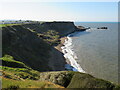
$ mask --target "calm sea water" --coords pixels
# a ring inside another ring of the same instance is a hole
[[[76,22],[75,25],[78,25],[87,27],[91,27],[92,29],[89,30],[84,32],[75,33],[73,37],[72,35],[72,43],[74,51],[76,54],[78,58],[77,61],[80,65],[84,71],[96,77],[111,81],[117,83],[118,81],[118,24],[114,22],[104,23],[97,23],[99,22],[93,23],[88,23]],[[95,28],[99,27],[103,27],[101,26],[105,26],[109,28],[106,30],[99,30]]]

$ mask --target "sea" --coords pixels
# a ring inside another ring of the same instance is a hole
[[[64,57],[68,60],[69,60],[70,65],[75,68],[75,71],[77,71],[90,74],[94,76],[95,77],[110,81],[114,83],[118,83],[118,23],[116,22],[77,22],[73,23],[77,26],[80,26],[89,27],[91,28],[87,30],[82,32],[76,32],[71,34],[67,36],[67,39],[66,39],[63,47],[61,47],[64,54]],[[99,27],[106,27],[109,29],[96,29]]]

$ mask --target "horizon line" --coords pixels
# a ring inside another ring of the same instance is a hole
[[[45,22],[49,21],[47,22],[56,21],[62,21],[75,22],[120,22],[118,21],[81,21],[69,20],[38,20],[26,19],[0,19],[0,21],[5,21],[3,20],[7,21],[6,20],[10,21],[14,21],[17,20],[15,21],[19,20],[26,21],[26,20],[37,21],[47,21]]]

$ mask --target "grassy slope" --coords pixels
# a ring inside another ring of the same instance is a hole
[[[117,87],[117,86],[113,84],[108,81],[107,81],[100,79],[94,77],[88,74],[78,73],[74,74],[74,75],[70,83],[67,87],[68,88],[107,88],[112,89]]]
[[[13,88],[11,89],[16,88],[65,88],[63,87],[50,82],[43,82],[30,80],[18,81],[4,78],[2,80],[3,84],[2,82],[2,88]]]
[[[12,56],[8,55],[6,55],[2,58],[0,59],[3,61],[9,62],[6,64],[3,65],[5,66],[0,66],[0,67],[2,70],[3,75],[2,76],[2,88],[63,88],[63,87],[50,82],[46,82],[44,81],[42,82],[38,81],[38,80],[40,76],[39,77],[39,72],[32,69],[28,67],[23,63],[18,61],[15,61]],[[18,67],[12,68],[14,67],[13,64],[12,65],[11,62],[15,64],[14,65],[18,65]],[[25,66],[21,68],[21,65]],[[10,63],[11,65],[10,67],[9,68]]]
[[[22,25],[20,24],[0,24],[0,27],[4,27],[16,25]]]
[[[80,73],[81,72],[65,71],[49,72],[41,72],[41,73],[30,68],[26,66],[23,68],[19,68],[21,67],[15,68],[9,67],[6,65],[2,67],[3,73],[2,78],[3,76],[2,80],[2,84],[3,88],[64,88],[62,87],[71,88],[107,88],[112,89],[118,87],[118,86],[111,83],[107,81],[100,79],[98,79],[88,74]],[[15,62],[16,64],[19,63],[24,64],[21,62],[17,62],[15,61],[12,56],[6,57],[7,56],[2,57],[5,58],[9,61]],[[9,59],[11,59],[12,57],[12,60]]]
[[[3,61],[9,62],[6,65],[5,63],[4,66],[1,67],[3,71],[2,80],[2,84],[3,88],[61,88],[65,87],[70,88],[108,88],[112,89],[116,87],[118,87],[117,86],[107,81],[101,80],[103,79],[98,79],[88,74],[80,73],[81,72],[65,71],[49,72],[43,72],[41,73],[30,68],[23,63],[19,61],[15,61],[13,57],[9,55],[6,55],[0,59]],[[14,63],[14,65],[12,64],[11,65],[9,68],[9,64],[10,66],[9,61]],[[15,65],[17,65],[18,63],[18,66],[16,67],[13,66]],[[21,68],[21,65],[25,66]]]
[[[1,61],[2,59],[2,66],[5,66],[17,68],[28,68],[24,63],[14,60],[12,56],[8,55],[6,55],[0,59]]]
[[[23,63],[19,61],[14,60],[12,56],[8,55],[5,55],[5,56],[1,58],[2,62],[4,61],[7,63],[1,63],[4,65],[0,67],[3,71],[3,76],[10,79],[14,79],[17,80],[22,79],[26,79],[37,80],[39,77],[39,72],[32,69],[27,66]]]

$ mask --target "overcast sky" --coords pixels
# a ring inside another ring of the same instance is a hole
[[[116,21],[118,20],[118,2],[37,2],[30,0],[32,2],[16,2],[20,0],[15,1],[13,0],[13,2],[7,2],[6,0],[3,2],[1,2],[0,9],[1,13],[2,13],[0,17],[1,20],[6,19],[19,19],[26,20],[49,21],[103,21],[107,22]]]

